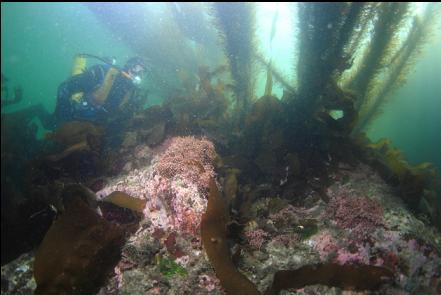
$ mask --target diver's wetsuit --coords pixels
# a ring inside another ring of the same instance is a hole
[[[130,79],[118,74],[115,79],[105,102],[102,106],[94,106],[90,100],[90,96],[103,82],[106,74],[110,67],[106,65],[97,65],[92,67],[84,73],[74,76],[61,84],[58,90],[58,99],[55,114],[58,123],[74,120],[84,120],[96,122],[104,122],[108,116],[116,115],[120,104],[125,95],[130,91],[134,91],[135,87]],[[84,97],[81,103],[77,103],[71,99],[71,95],[78,92],[84,92]]]
[[[105,123],[110,119],[122,119],[127,118],[131,110],[133,111],[135,106],[138,101],[138,90],[131,80],[119,73],[115,77],[112,85],[105,101],[103,105],[97,105],[92,102],[92,95],[103,83],[110,66],[106,65],[95,65],[83,73],[73,76],[61,84],[58,89],[57,100],[57,106],[53,115],[47,114],[40,114],[39,116],[45,128],[52,129],[59,127],[63,123],[74,120],[87,121],[98,123]],[[128,105],[122,110],[120,107],[121,102],[128,93],[130,95]],[[72,95],[79,92],[84,92],[82,100],[78,102],[72,99]]]
[[[16,86],[14,89],[14,97],[11,98],[9,95],[9,88],[7,85],[9,79],[1,73],[1,108],[5,107],[6,106],[19,103],[22,99],[23,95],[23,91],[21,87],[22,86]]]

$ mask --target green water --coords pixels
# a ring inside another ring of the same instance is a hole
[[[88,8],[78,3],[1,3],[1,72],[9,78],[12,84],[21,85],[24,90],[24,99],[20,104],[11,106],[5,111],[12,111],[31,104],[42,103],[51,112],[55,106],[57,86],[70,75],[74,55],[78,53],[88,53],[103,56],[116,56],[125,60],[134,53],[123,43],[113,36],[111,32],[102,24],[96,18]]]
[[[409,76],[406,84],[395,92],[390,99],[390,103],[385,106],[383,112],[373,123],[368,131],[368,135],[371,139],[376,140],[380,138],[390,138],[393,144],[402,150],[409,161],[413,164],[417,164],[423,162],[433,162],[441,171],[441,53],[441,30],[439,30],[437,35],[433,36],[433,43],[428,46],[421,54],[421,58],[416,65],[414,70]]]
[[[24,100],[18,104],[6,107],[3,111],[9,112],[31,105],[42,103],[49,111],[53,111],[56,99],[57,86],[70,75],[73,55],[82,52],[105,56],[116,56],[121,64],[136,52],[122,40],[121,35],[110,31],[109,27],[97,18],[89,8],[77,3],[1,3],[1,71],[11,80],[11,85],[21,85],[24,90]],[[395,146],[401,149],[411,163],[432,162],[441,168],[441,121],[440,117],[441,107],[441,54],[441,34],[437,33],[433,41],[423,52],[413,73],[409,75],[407,83],[395,92],[389,104],[384,107],[384,113],[377,118],[368,131],[369,137],[374,140],[384,137],[390,138]],[[283,46],[287,39],[283,36],[283,32],[292,37],[293,32],[282,25],[284,21],[282,12],[278,29],[273,42],[271,53],[269,47],[270,22],[275,10],[259,10],[257,16],[266,15],[265,21],[256,28],[267,28],[259,30],[257,35],[262,41],[259,48],[269,57],[272,53],[275,65],[279,64],[283,72],[287,74],[292,67],[293,61],[288,58],[292,48]],[[260,95],[264,92],[265,71],[260,71],[257,76],[256,94]],[[279,85],[275,85],[274,93],[281,98],[282,90]],[[290,74],[290,81],[294,80],[295,74]],[[163,96],[153,100],[161,101]],[[286,13],[287,9],[281,8]]]

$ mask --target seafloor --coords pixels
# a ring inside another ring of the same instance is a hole
[[[341,162],[330,177],[332,181],[323,193],[316,192],[312,184],[307,190],[307,196],[299,207],[295,201],[297,196],[278,196],[266,183],[258,186],[252,204],[247,210],[247,222],[237,227],[243,228],[232,241],[230,247],[235,265],[244,274],[263,292],[271,285],[275,271],[284,269],[288,270],[319,263],[336,263],[342,265],[372,265],[384,267],[394,272],[394,277],[375,291],[351,291],[323,285],[314,285],[295,290],[284,290],[280,294],[441,294],[441,236],[435,229],[426,225],[412,214],[395,194],[391,187],[384,182],[373,169],[362,163],[351,166]],[[156,175],[165,148],[152,149],[138,145],[136,152],[126,158],[126,172],[117,177],[106,179],[106,185],[96,194],[102,197],[114,191],[123,191],[134,197],[145,198],[154,189],[159,200],[146,199],[147,205],[136,232],[128,236],[123,247],[121,259],[97,294],[225,294],[203,248],[198,225],[206,206],[206,197],[198,188],[198,179],[185,183],[178,177],[174,177],[165,189]],[[33,278],[33,252],[21,256],[1,269],[1,294],[33,294],[36,284]],[[308,183],[313,183],[319,179],[310,179]],[[218,179],[218,185],[225,182]],[[174,210],[180,206],[183,211]],[[285,185],[282,178],[280,185]]]

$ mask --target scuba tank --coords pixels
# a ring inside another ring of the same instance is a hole
[[[93,58],[98,60],[110,66],[118,68],[120,70],[116,65],[116,59],[113,57],[109,58],[105,57],[101,57],[94,55],[84,53],[80,53],[75,56],[74,61],[74,65],[72,71],[72,75],[78,74],[82,73],[85,69],[87,61],[87,58]]]
[[[73,76],[81,74],[86,70],[87,64],[87,58],[94,58],[99,60],[108,65],[117,69],[117,70],[122,72],[122,70],[115,66],[116,62],[116,59],[112,57],[113,58],[102,58],[94,55],[82,53],[81,54],[77,54],[74,58],[73,65],[71,73],[71,76]],[[70,98],[78,103],[82,100],[84,93],[82,92],[77,92],[72,95]]]
[[[82,54],[77,54],[74,58],[73,66],[71,74],[72,76],[77,75],[83,73],[86,69],[87,61],[86,57]]]
[[[74,57],[73,67],[72,69],[71,76],[74,76],[82,73],[86,70],[87,60],[83,55],[79,54]],[[83,92],[78,92],[73,94],[72,93],[71,99],[79,103],[81,100],[84,94]]]

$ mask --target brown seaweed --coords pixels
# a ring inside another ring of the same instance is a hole
[[[253,87],[254,85],[252,72],[253,64],[253,57],[255,56],[254,25],[254,10],[250,3],[235,3],[219,2],[214,4],[215,25],[219,30],[220,37],[223,42],[224,50],[229,62],[231,74],[234,81],[234,90],[236,97],[236,106],[239,123],[240,124],[251,105],[253,97]]]
[[[207,209],[202,218],[201,225],[201,233],[203,245],[211,263],[212,264],[221,283],[227,294],[259,294],[259,292],[252,282],[248,280],[245,276],[238,271],[231,260],[229,248],[227,242],[227,236],[226,227],[228,220],[228,214],[224,203],[213,179],[210,184],[210,190]]]
[[[80,198],[77,198],[70,203],[65,212],[56,220],[47,233],[35,257],[34,270],[34,275],[37,285],[36,294],[90,294],[96,291],[105,278],[107,272],[113,268],[120,258],[120,248],[123,243],[123,232],[117,225],[111,224],[103,219],[96,213]]]
[[[336,287],[344,289],[357,290],[373,290],[378,289],[380,285],[388,281],[393,277],[393,272],[383,267],[372,266],[368,265],[349,265],[327,264],[319,264],[317,265],[310,265],[304,266],[296,270],[283,270],[276,272],[273,283],[269,289],[265,292],[265,295],[273,295],[277,294],[284,289],[295,289],[304,287],[308,285],[312,285],[319,284]]]
[[[132,197],[129,195],[123,192],[118,191],[114,191],[103,199],[103,201],[111,203],[120,207],[131,209],[131,210],[142,213],[146,204],[146,200],[141,199]]]

